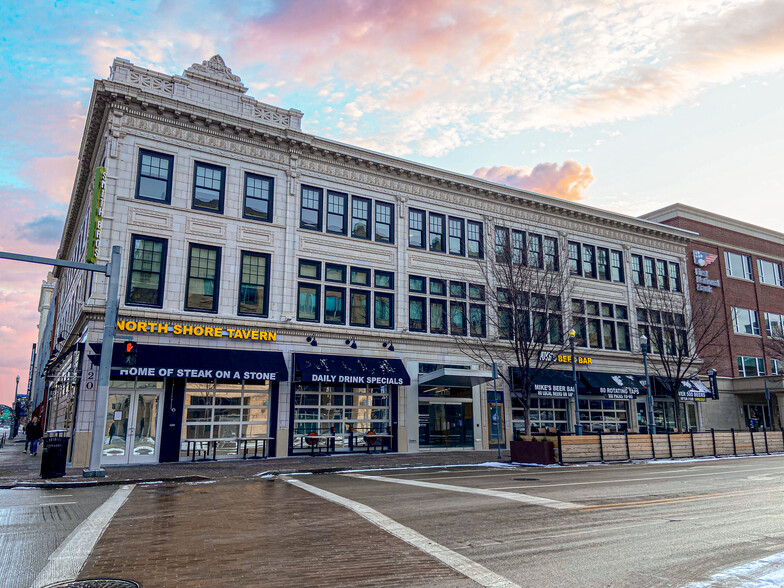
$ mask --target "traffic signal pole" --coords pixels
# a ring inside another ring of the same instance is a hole
[[[100,467],[108,405],[108,390],[112,361],[113,346],[118,308],[118,296],[121,265],[121,248],[113,245],[110,262],[106,265],[77,262],[4,252],[0,252],[0,259],[6,259],[93,272],[104,273],[108,278],[108,287],[99,373],[99,380],[94,411],[94,418],[89,467],[82,472],[85,477],[105,477],[105,471]]]

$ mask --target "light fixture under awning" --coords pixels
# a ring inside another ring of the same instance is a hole
[[[471,387],[485,383],[493,380],[491,371],[468,370],[455,368],[442,368],[433,372],[419,375],[419,384],[424,385],[448,387]]]

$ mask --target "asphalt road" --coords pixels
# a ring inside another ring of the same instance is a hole
[[[49,556],[77,526],[110,496],[117,489],[112,487],[96,487],[69,490],[45,489],[22,489],[0,490],[0,578],[0,585],[6,588],[28,588],[45,565]]]
[[[574,587],[670,587],[708,580],[719,571],[784,551],[784,457],[757,458],[562,468],[535,468],[504,470],[477,467],[428,470],[403,470],[350,475],[300,476],[303,482],[370,507],[521,586]],[[553,503],[535,504],[537,498],[550,499]]]

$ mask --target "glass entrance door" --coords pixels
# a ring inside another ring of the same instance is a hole
[[[159,411],[161,395],[159,390],[135,389],[133,380],[128,382],[113,382],[108,399],[107,416],[105,425],[102,464],[155,463],[158,458],[161,420]],[[116,389],[124,385],[131,389]]]
[[[419,404],[419,426],[420,446],[431,446],[450,447],[473,446],[473,405],[469,403],[441,403],[433,402]]]

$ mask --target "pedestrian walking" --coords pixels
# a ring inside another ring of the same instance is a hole
[[[37,456],[37,448],[38,442],[43,436],[43,432],[42,427],[38,421],[38,417],[34,417],[27,425],[25,429],[26,439],[30,445],[30,456]]]

